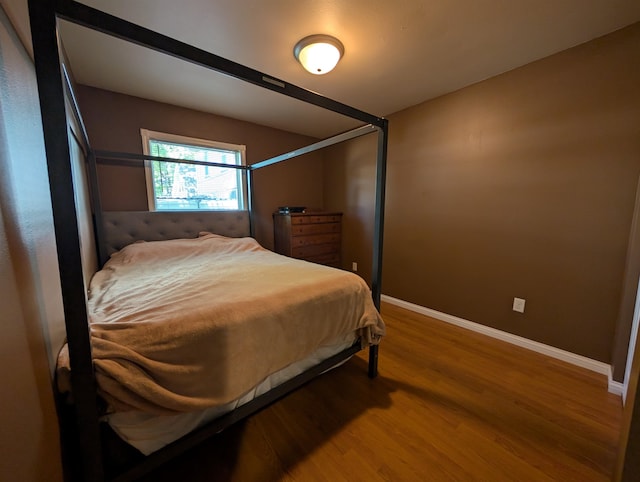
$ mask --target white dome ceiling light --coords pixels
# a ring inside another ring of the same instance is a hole
[[[344,45],[337,39],[327,35],[318,34],[309,36],[304,38],[297,43],[294,48],[294,56],[307,71],[315,75],[322,75],[328,73],[333,69],[344,54]]]

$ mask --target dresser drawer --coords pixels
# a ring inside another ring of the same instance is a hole
[[[314,245],[332,243],[339,243],[340,239],[340,233],[332,233],[328,234],[323,234],[300,236],[294,236],[291,241],[294,248],[298,247]]]
[[[337,267],[339,267],[340,263],[340,254],[336,253],[332,253],[330,254],[326,254],[313,256],[309,256],[304,259],[311,262]]]
[[[308,246],[296,247],[292,248],[292,256],[298,258],[305,258],[318,255],[340,253],[340,247],[339,243],[329,243],[331,244],[312,245]]]
[[[291,231],[293,236],[302,235],[314,234],[329,233],[339,233],[341,230],[341,223],[320,223],[318,224],[297,224],[292,226]]]
[[[291,221],[292,225],[301,224],[306,224],[329,223],[333,223],[340,222],[342,216],[338,215],[306,215],[304,216],[292,216]]]

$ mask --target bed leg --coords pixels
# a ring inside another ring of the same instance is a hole
[[[369,355],[368,374],[369,378],[375,378],[378,373],[378,351],[379,345],[373,345],[369,347]]]

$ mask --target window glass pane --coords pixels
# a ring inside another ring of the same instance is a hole
[[[241,174],[240,170],[220,167],[152,161],[151,166],[156,210],[188,210],[209,209],[233,210],[242,209],[242,196]],[[188,145],[155,140],[149,140],[149,153],[153,156],[237,165],[241,163],[240,153],[236,151]]]

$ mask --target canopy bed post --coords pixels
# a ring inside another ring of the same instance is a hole
[[[88,177],[91,196],[91,201],[93,212],[94,227],[96,242],[98,253],[98,261],[100,266],[104,265],[108,259],[108,255],[105,249],[105,242],[104,225],[102,212],[102,204],[100,194],[97,169],[97,161],[94,151],[89,151],[88,162]]]
[[[384,228],[385,189],[386,171],[386,166],[388,135],[388,120],[384,119],[382,127],[378,130],[378,140],[376,182],[375,219],[373,243],[372,280],[372,295],[374,303],[377,309],[380,310],[382,270],[382,260]],[[369,349],[369,362],[368,373],[370,378],[377,377],[378,353],[378,345],[372,345]]]
[[[49,179],[57,252],[66,328],[71,366],[71,383],[75,405],[76,427],[80,453],[77,457],[82,460],[82,475],[84,480],[99,481],[104,480],[102,461],[97,401],[97,388],[93,368],[89,335],[79,235],[78,230],[69,228],[78,225],[67,127],[63,79],[57,41],[55,5],[53,1],[29,0],[30,23],[34,52],[34,59],[43,125],[43,131]]]
[[[255,238],[255,219],[253,213],[254,185],[254,171],[251,167],[243,173],[246,177],[247,187],[247,204],[246,208],[249,214],[249,218],[250,236]]]

